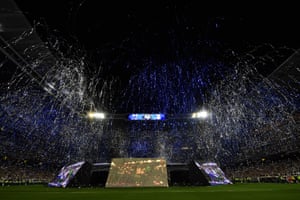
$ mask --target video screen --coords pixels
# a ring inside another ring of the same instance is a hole
[[[108,177],[106,184],[106,187],[168,187],[168,183],[166,163],[165,159],[155,158],[114,158],[112,160]]]
[[[64,166],[60,171],[59,173],[53,181],[48,184],[48,186],[57,187],[61,187],[65,188],[73,177],[75,176],[78,171],[82,166],[85,162],[83,161],[84,162],[79,162],[68,166]]]

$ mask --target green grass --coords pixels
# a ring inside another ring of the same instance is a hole
[[[300,184],[237,184],[232,185],[201,187],[180,187],[158,188],[120,188],[116,189],[94,188],[50,188],[42,185],[28,186],[10,186],[0,187],[0,200],[52,200],[56,199],[63,200],[149,200],[202,200],[218,199],[221,200],[269,200],[287,200],[300,199]]]

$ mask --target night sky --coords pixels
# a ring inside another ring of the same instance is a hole
[[[294,6],[289,3],[273,3],[264,4],[254,1],[250,3],[244,2],[237,5],[235,1],[224,3],[216,1],[211,2],[195,1],[173,1],[169,0],[157,1],[106,1],[72,0],[60,1],[53,0],[39,1],[28,1],[16,0],[16,2],[32,23],[40,22],[48,24],[50,30],[57,30],[68,39],[74,39],[92,54],[100,51],[113,49],[122,46],[136,50],[142,56],[162,55],[162,57],[177,56],[174,52],[179,51],[200,41],[207,41],[220,44],[226,48],[244,50],[260,44],[267,43],[277,46],[285,46],[298,49],[300,45],[298,38],[300,31],[298,27],[299,17]]]

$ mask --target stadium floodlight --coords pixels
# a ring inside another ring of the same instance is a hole
[[[195,118],[206,119],[209,115],[208,111],[204,110],[194,113],[192,113],[192,118]]]
[[[87,116],[89,117],[87,118],[94,119],[105,119],[105,114],[104,113],[96,112],[88,112]]]
[[[165,115],[163,114],[146,114],[140,113],[142,114],[130,114],[128,117],[129,120],[163,120],[165,119]]]

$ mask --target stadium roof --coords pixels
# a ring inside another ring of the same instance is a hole
[[[23,72],[27,73],[28,75],[32,76],[41,82],[43,76],[45,72],[37,71],[33,68],[35,60],[43,54],[43,59],[40,65],[45,65],[49,67],[55,63],[55,59],[51,53],[48,48],[40,38],[36,31],[32,26],[23,13],[18,7],[13,0],[2,0],[0,3],[0,30],[1,56],[7,56],[12,63],[7,65],[3,64],[1,71],[1,78],[0,83],[6,82],[12,77],[13,73],[17,70],[16,67],[18,66],[19,70],[24,66]]]

